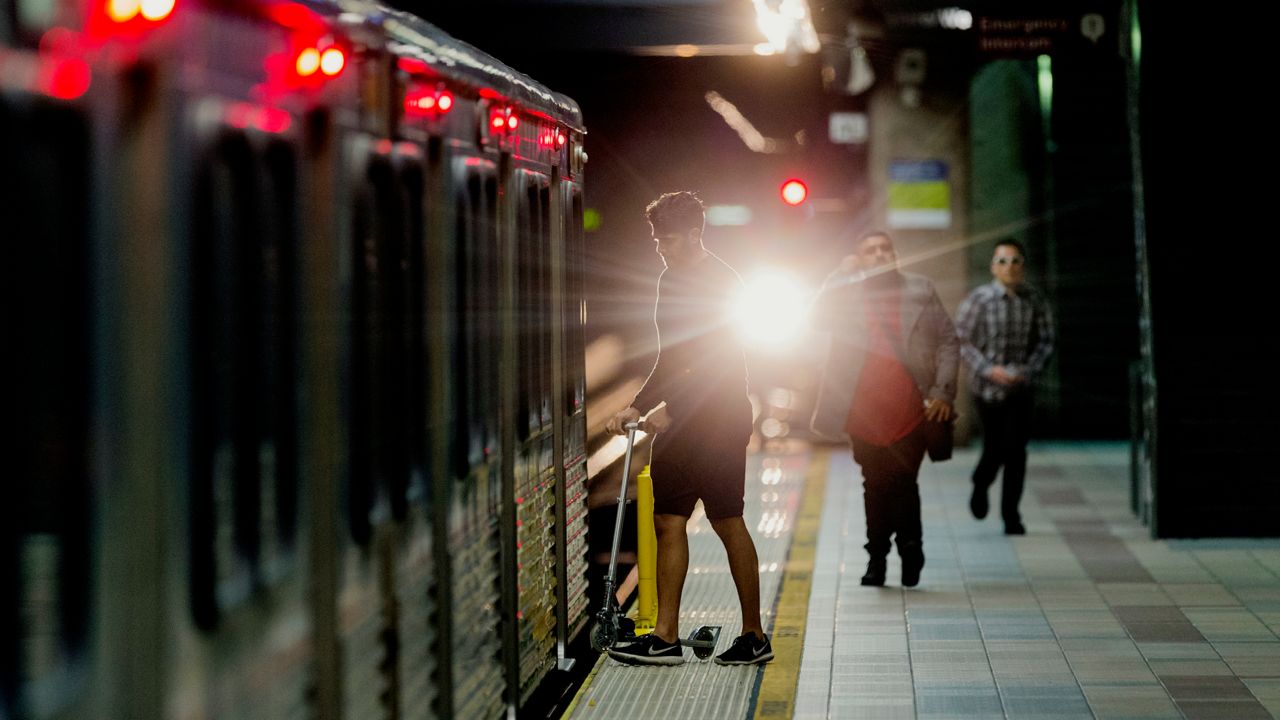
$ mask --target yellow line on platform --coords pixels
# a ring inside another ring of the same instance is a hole
[[[775,658],[764,667],[753,718],[791,718],[794,712],[814,563],[828,471],[829,457],[826,452],[814,452],[807,470],[801,508],[796,519],[779,595],[771,640]]]
[[[598,657],[597,662],[578,690],[573,699],[564,712],[560,717],[565,718],[571,718],[579,702],[587,691],[596,676],[605,663],[607,657],[607,653],[601,653]]]

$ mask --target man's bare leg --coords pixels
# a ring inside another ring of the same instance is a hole
[[[658,616],[653,633],[666,642],[673,643],[679,640],[679,612],[683,587],[688,568],[689,554],[686,528],[688,517],[666,514],[655,514],[654,519],[657,542],[657,569]]]
[[[713,528],[725,546],[731,572],[741,605],[743,634],[750,632],[762,640],[764,635],[760,617],[759,560],[753,541],[742,517],[735,517],[710,521]]]

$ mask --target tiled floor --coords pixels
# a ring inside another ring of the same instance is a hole
[[[1028,533],[1022,537],[1004,537],[998,511],[999,484],[992,488],[993,514],[980,523],[970,516],[967,505],[975,453],[961,452],[947,464],[926,464],[920,476],[927,561],[919,588],[897,588],[897,558],[891,558],[888,588],[863,588],[857,584],[866,561],[860,474],[846,452],[835,451],[831,458],[796,704],[796,718],[1055,718],[1227,718],[1237,720],[1280,716],[1280,541],[1152,541],[1129,511],[1127,449],[1124,445],[1033,445],[1027,488],[1021,506]]]

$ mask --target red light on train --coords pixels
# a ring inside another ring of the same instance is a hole
[[[140,0],[108,0],[106,7],[106,13],[109,19],[117,23],[124,23],[136,17],[141,10],[141,5]]]
[[[490,110],[490,126],[491,130],[501,132],[514,131],[521,125],[521,120],[511,107],[497,107]]]
[[[430,73],[430,67],[425,61],[415,58],[401,57],[397,59],[397,67],[402,71],[412,74],[420,74],[424,75]]]
[[[407,87],[404,103],[404,108],[406,115],[423,117],[428,116],[437,116],[445,114],[454,106],[455,102],[453,94],[443,89],[443,85],[436,85],[432,87],[426,87],[411,84]]]
[[[105,13],[108,19],[117,24],[128,23],[140,17],[148,22],[157,23],[167,19],[173,12],[176,6],[176,0],[108,0],[105,4]]]
[[[292,123],[292,116],[287,112],[277,108],[261,108],[255,119],[255,126],[261,131],[274,134],[282,133],[288,130]]]
[[[301,77],[309,77],[315,74],[321,68],[321,54],[315,47],[308,47],[301,51],[296,58],[295,67],[297,74]]]
[[[91,83],[91,73],[87,62],[79,58],[50,58],[45,68],[46,76],[43,83],[45,89],[50,96],[64,100],[73,100],[85,95]]]
[[[176,0],[142,0],[140,6],[141,15],[147,20],[154,22],[163,20],[172,14],[176,4]]]
[[[447,113],[454,103],[453,96],[448,92],[438,93],[433,90],[411,90],[406,94],[404,105],[406,114],[413,116],[424,116]]]
[[[807,198],[808,192],[808,188],[801,180],[792,178],[783,183],[780,189],[782,200],[787,204],[793,206],[797,206],[803,203]]]
[[[567,137],[563,133],[557,132],[556,141],[558,146],[563,146],[567,141]]]
[[[345,55],[342,50],[336,47],[329,47],[320,55],[319,66],[321,71],[326,75],[332,77],[339,74],[345,66]]]

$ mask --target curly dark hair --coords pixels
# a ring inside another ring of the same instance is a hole
[[[645,214],[653,229],[654,235],[662,235],[674,233],[682,233],[692,229],[703,230],[705,223],[704,204],[694,192],[686,191],[664,193],[646,207]]]

